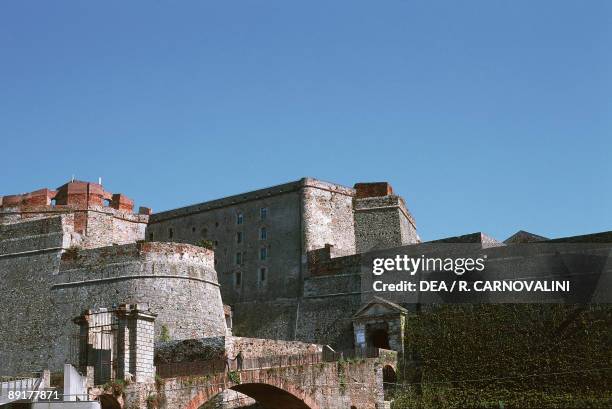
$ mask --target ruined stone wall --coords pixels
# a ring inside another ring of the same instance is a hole
[[[222,335],[226,332],[224,314],[211,251],[194,246],[162,243],[145,243],[86,249],[71,247],[70,217],[65,215],[58,218],[40,219],[2,226],[0,241],[0,332],[0,374],[14,374],[18,372],[46,368],[58,371],[67,359],[71,359],[71,336],[77,332],[77,326],[70,321],[85,309],[116,306],[125,303],[146,303],[158,316],[155,325],[155,335],[158,340],[163,329],[172,338],[180,339]]]

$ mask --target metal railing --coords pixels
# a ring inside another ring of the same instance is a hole
[[[28,397],[30,391],[38,391],[43,381],[43,373],[33,373],[17,376],[4,376],[0,377],[0,405],[15,401],[21,400]]]

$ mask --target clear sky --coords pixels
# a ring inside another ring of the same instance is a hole
[[[414,213],[421,238],[434,239],[482,230],[502,240],[520,228],[551,237],[612,230],[612,2],[608,1],[270,1],[6,1],[0,2],[0,196],[60,185],[72,177],[95,181],[101,176],[107,190],[125,193],[141,205],[164,210],[311,176],[351,186],[358,181],[389,181]]]

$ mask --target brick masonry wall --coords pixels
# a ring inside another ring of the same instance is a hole
[[[370,359],[361,361],[342,363],[334,362],[249,371],[240,372],[241,385],[234,385],[227,381],[225,376],[219,376],[208,379],[200,377],[187,377],[166,379],[159,384],[158,394],[162,402],[161,409],[169,408],[176,409],[195,409],[212,400],[229,387],[247,393],[263,401],[267,399],[278,407],[283,407],[273,400],[279,395],[270,394],[270,389],[265,385],[273,385],[297,397],[297,401],[303,400],[310,407],[320,409],[345,409],[354,406],[358,408],[371,409],[384,407],[382,377],[382,372],[385,361],[380,359]]]
[[[115,208],[98,204],[76,203],[60,205],[50,205],[49,200],[41,202],[37,201],[19,202],[12,204],[0,206],[0,224],[6,225],[31,220],[46,219],[68,215],[72,218],[71,228],[73,233],[74,244],[88,248],[92,248],[117,244],[125,244],[144,239],[145,229],[149,218],[148,214],[135,214],[131,212],[131,206]]]
[[[241,350],[245,358],[260,357],[282,355],[300,355],[321,352],[322,348],[321,345],[292,341],[238,337],[226,337],[226,347],[232,357]]]

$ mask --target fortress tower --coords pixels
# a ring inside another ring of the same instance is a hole
[[[72,225],[72,244],[86,248],[90,248],[108,245],[129,243],[144,239],[144,233],[151,209],[141,206],[137,215],[133,213],[133,201],[124,195],[119,193],[115,194],[105,191],[102,185],[95,183],[79,181],[72,181],[61,186],[54,191],[47,188],[24,194],[0,197],[0,223],[9,223],[65,215],[69,215],[66,221]]]
[[[144,304],[157,314],[154,338],[158,342],[165,338],[184,339],[227,335],[225,316],[211,250],[186,244],[144,242],[144,233],[151,209],[141,208],[138,214],[132,213],[133,201],[121,194],[108,193],[100,184],[76,181],[68,183],[55,190],[43,189],[21,195],[3,196],[0,203],[0,335],[0,375],[43,369],[59,370],[63,364],[74,360],[74,335],[79,328],[71,321],[85,310],[105,308],[110,310],[122,304]]]

